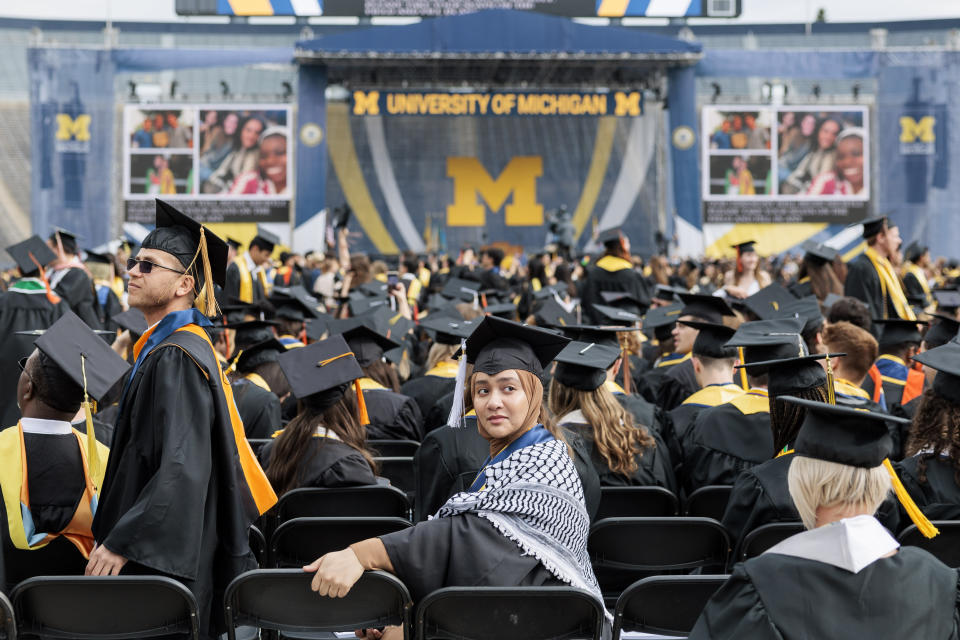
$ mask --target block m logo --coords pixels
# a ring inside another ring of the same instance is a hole
[[[83,142],[89,141],[91,137],[89,128],[90,126],[91,118],[89,114],[83,114],[79,115],[74,119],[68,114],[59,112],[56,116],[57,127],[56,140],[61,141],[65,141],[73,139]]]
[[[506,206],[504,218],[506,226],[535,226],[543,224],[543,206],[537,203],[536,181],[542,174],[542,158],[538,156],[519,156],[511,159],[497,178],[493,179],[476,157],[447,157],[447,176],[454,180],[454,203],[447,207],[447,225],[452,226],[482,226],[486,224],[485,209],[477,200],[478,193],[493,213],[498,211],[512,193],[512,203]]]
[[[620,117],[625,116],[641,116],[640,92],[632,92],[628,94],[623,92],[615,92],[615,115]]]
[[[353,95],[353,115],[380,115],[379,102],[379,91],[373,91],[367,92],[359,91],[355,91]]]
[[[910,116],[900,116],[900,123],[901,129],[900,142],[909,143],[915,142],[919,139],[920,142],[927,143],[935,142],[935,137],[934,128],[936,121],[933,116],[924,116],[918,121]]]

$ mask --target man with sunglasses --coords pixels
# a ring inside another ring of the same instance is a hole
[[[129,267],[128,304],[142,311],[149,326],[134,346],[134,366],[122,389],[112,449],[92,530],[99,546],[92,552],[86,571],[88,575],[156,574],[174,577],[193,591],[199,606],[201,637],[217,637],[223,630],[220,602],[224,588],[237,574],[257,566],[249,549],[247,530],[252,521],[276,503],[276,497],[245,439],[230,386],[222,372],[205,328],[211,326],[207,316],[216,315],[213,284],[223,285],[228,246],[207,229],[164,202],[157,200],[157,227],[144,240]]]

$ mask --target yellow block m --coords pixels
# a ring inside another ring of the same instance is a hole
[[[901,142],[909,143],[915,142],[918,138],[920,142],[929,143],[935,142],[934,128],[936,121],[933,116],[924,116],[918,121],[909,116],[902,116],[900,119],[901,132],[900,137]]]
[[[353,109],[353,115],[379,115],[379,91],[373,91],[367,92],[359,91],[355,91],[353,95],[354,106]]]
[[[452,226],[485,226],[486,209],[476,201],[478,193],[493,212],[498,211],[512,193],[512,203],[506,206],[504,217],[507,226],[534,226],[543,224],[543,206],[537,203],[536,181],[542,174],[542,158],[538,156],[519,156],[511,159],[497,178],[493,179],[476,157],[447,157],[447,176],[454,180],[454,203],[447,207],[447,225]]]
[[[615,92],[615,116],[641,116],[640,100],[641,94],[638,92],[632,92],[628,94],[623,92]]]
[[[59,113],[56,117],[57,127],[56,139],[64,141],[73,138],[79,141],[89,141],[91,136],[89,128],[91,120],[90,114],[81,114],[74,119],[69,114]]]

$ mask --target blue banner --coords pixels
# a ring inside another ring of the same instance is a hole
[[[318,65],[304,65],[298,71],[298,130],[296,142],[297,158],[296,170],[297,184],[294,223],[295,228],[294,243],[300,238],[310,238],[308,248],[322,248],[325,237],[326,219],[320,214],[326,205],[327,159],[327,107],[325,93],[327,86],[326,66]]]
[[[114,70],[109,51],[77,49],[28,49],[31,96],[32,194],[31,202],[33,231],[45,238],[55,225],[77,232],[82,247],[91,248],[112,239],[110,204],[113,200],[112,175],[114,113]]]

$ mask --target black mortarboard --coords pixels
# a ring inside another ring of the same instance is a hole
[[[566,296],[567,292],[567,284],[564,282],[559,282],[552,285],[546,285],[533,293],[533,297],[537,300],[552,297],[556,294],[562,298]]]
[[[73,232],[64,228],[55,226],[49,238],[55,245],[59,236],[60,244],[63,246],[64,250],[72,254],[77,254],[77,240],[79,236]]]
[[[788,396],[780,396],[783,400],[806,408],[806,416],[795,441],[794,450],[796,455],[862,468],[877,468],[892,454],[893,444],[887,424],[891,421],[903,423],[908,421],[896,418],[886,414],[866,411]]]
[[[221,287],[225,286],[225,276],[228,249],[226,243],[212,232],[165,202],[156,199],[156,228],[148,234],[141,244],[141,248],[159,250],[175,256],[184,268],[193,267],[197,292],[204,286],[204,270],[200,246],[201,234],[205,238],[213,282]],[[211,288],[210,293],[212,299],[213,293]]]
[[[803,321],[798,318],[781,318],[742,323],[733,336],[725,345],[729,347],[744,347],[744,362],[748,367],[748,372],[754,375],[761,375],[767,371],[763,366],[753,366],[757,363],[807,355],[806,347],[801,335]]]
[[[232,238],[226,236],[225,240],[228,245],[232,247],[235,251],[239,251],[242,246],[242,242]]]
[[[275,246],[281,243],[280,238],[276,235],[268,230],[263,225],[257,225],[257,233],[255,239],[258,239],[270,245],[270,251],[272,251]]]
[[[370,297],[386,297],[388,294],[388,285],[386,282],[382,282],[378,280],[371,280],[371,281],[357,286],[355,290],[359,291]]]
[[[470,321],[442,316],[435,316],[432,314],[420,322],[420,326],[431,332],[434,336],[434,341],[441,344],[454,345],[459,345],[462,339],[468,338],[477,325],[477,321]]]
[[[819,364],[819,360],[825,359],[828,355],[834,357],[846,355],[842,353],[831,353],[829,354],[816,354],[755,362],[750,365],[736,365],[740,367],[747,366],[766,370],[769,376],[768,385],[768,391],[771,396],[789,395],[827,384],[827,376],[824,367]]]
[[[237,330],[235,340],[237,349],[245,349],[257,343],[273,338],[275,335],[273,328],[278,324],[273,321],[267,321],[255,320],[224,325],[224,328]]]
[[[362,324],[342,332],[342,336],[346,340],[358,363],[363,367],[368,366],[381,359],[385,351],[401,346],[396,342],[387,338],[378,332]]]
[[[350,349],[342,336],[333,336],[325,340],[300,348],[287,351],[279,357],[278,362],[290,386],[292,394],[299,399],[310,398],[314,404],[320,403],[328,407],[336,403],[343,395],[349,383],[364,376],[363,372],[354,356],[350,354]]]
[[[815,242],[811,240],[807,240],[800,246],[805,254],[805,258],[816,264],[821,264],[832,263],[840,253],[837,250],[824,244]]]
[[[56,255],[39,236],[34,235],[23,241],[7,247],[7,252],[14,260],[23,276],[31,276],[38,273],[37,263],[44,267],[57,259]],[[31,256],[35,259],[35,263]]]
[[[593,310],[599,313],[611,323],[624,326],[634,326],[641,321],[641,316],[635,313],[622,309],[605,305],[593,304]]]
[[[100,264],[113,264],[113,258],[109,254],[101,253],[86,249],[84,262],[92,262]]]
[[[735,333],[734,329],[721,324],[696,321],[679,321],[680,323],[695,329],[699,331],[694,343],[692,350],[693,355],[720,359],[737,357],[736,349],[725,346]]]
[[[588,343],[593,343],[620,349],[619,334],[624,331],[633,331],[638,329],[633,327],[582,325],[571,325],[569,326],[559,327],[564,335],[576,341]]]
[[[960,323],[955,316],[944,314],[938,312],[930,315],[937,320],[931,323],[923,338],[924,345],[928,350],[941,346],[957,336],[960,331]]]
[[[661,328],[666,327],[672,330],[673,326],[682,313],[683,306],[680,304],[673,304],[667,306],[657,307],[649,309],[643,319],[643,330],[647,332]]]
[[[597,237],[597,242],[605,246],[613,244],[619,244],[625,236],[620,228],[610,228],[598,232]]]
[[[516,318],[516,314],[517,308],[515,304],[508,302],[503,303],[493,304],[488,304],[483,310],[485,314],[512,320]]]
[[[908,245],[904,251],[904,259],[911,262],[915,262],[928,251],[928,247],[922,244],[917,241],[913,241]]]
[[[568,312],[558,303],[552,298],[547,298],[534,313],[534,320],[538,326],[564,326],[577,323],[574,315]]]
[[[383,332],[388,338],[397,342],[401,341],[405,335],[411,331],[415,326],[413,322],[405,317],[400,313],[390,310],[390,314],[385,314],[385,322],[382,326]],[[378,331],[382,327],[378,323]]]
[[[679,301],[679,295],[687,293],[687,290],[666,285],[658,284],[655,290],[653,297],[660,300],[667,301]]]
[[[780,310],[782,306],[798,299],[786,289],[777,283],[772,283],[744,300],[744,304],[749,311],[759,319],[769,319],[781,315]]]
[[[678,294],[684,305],[681,312],[681,316],[691,315],[710,322],[720,323],[723,316],[735,316],[734,312],[722,297],[718,296],[686,293]]]
[[[649,305],[649,301],[639,299],[635,296],[627,292],[602,291],[600,294],[605,304],[630,311],[634,313],[641,314]]]
[[[960,307],[960,292],[954,287],[949,289],[937,289],[933,290],[932,294],[937,303],[937,309],[950,312],[954,311]]]
[[[492,375],[505,370],[517,369],[531,372],[540,377],[546,367],[570,340],[551,331],[491,316],[486,316],[477,326],[466,342],[466,357],[468,363],[474,364],[474,372],[480,372]]]
[[[756,251],[755,244],[756,246],[756,241],[752,240],[748,240],[735,244],[731,245],[731,248],[736,249],[739,256],[745,253],[754,252]]]
[[[905,343],[915,343],[919,345],[923,338],[918,328],[918,324],[927,324],[916,320],[888,319],[872,319],[873,325],[880,325],[880,333],[878,342],[881,347],[899,345]]]
[[[824,299],[823,304],[824,312],[829,313],[830,308],[837,302],[843,299],[844,296],[833,293],[828,293]]]
[[[315,317],[320,313],[318,309],[320,302],[317,298],[312,295],[301,285],[296,285],[289,287],[274,287],[271,293],[271,301],[275,304],[281,304],[285,299],[294,298],[300,302],[308,313],[307,317]]]
[[[877,216],[866,219],[860,223],[856,223],[850,226],[856,226],[856,224],[862,224],[863,226],[862,238],[870,238],[880,233],[888,222],[887,216]]]
[[[960,337],[955,336],[949,341],[942,345],[915,355],[912,359],[938,371],[932,385],[934,392],[960,407]]]
[[[95,333],[74,313],[68,311],[37,339],[35,345],[45,356],[51,360],[82,389],[85,387],[90,398],[98,402],[103,401],[110,393],[130,368],[129,364],[122,358],[101,338]]]
[[[136,307],[129,310],[116,314],[110,318],[113,322],[123,329],[128,330],[132,336],[138,337],[144,334],[148,328],[147,321],[142,311]]]
[[[374,298],[358,293],[351,292],[349,299],[349,305],[351,313],[355,316],[363,315],[380,306],[388,306],[390,301],[386,298]]]
[[[285,299],[275,299],[274,303],[276,310],[276,317],[296,321],[302,321],[313,317],[313,310],[296,298],[289,298]]]
[[[327,323],[330,316],[322,316],[318,317],[310,318],[306,320],[306,334],[308,341],[313,342],[320,340],[324,333],[328,331],[328,327]]]
[[[445,284],[441,292],[444,297],[456,299],[462,301],[472,302],[479,296],[480,283],[476,281],[468,280],[457,278],[449,278]]]
[[[620,348],[589,342],[573,341],[566,345],[555,358],[557,365],[554,372],[554,378],[563,385],[585,391],[593,391],[605,383],[607,375],[607,370],[621,355]]]
[[[780,317],[799,317],[804,323],[802,330],[802,334],[807,335],[823,326],[824,320],[817,298],[814,296],[809,296],[799,299],[794,299],[785,303],[780,309]]]
[[[269,338],[255,343],[243,348],[237,360],[236,366],[239,371],[246,372],[262,363],[277,361],[279,354],[285,353],[288,349],[274,337]],[[237,347],[240,348],[239,337]]]

